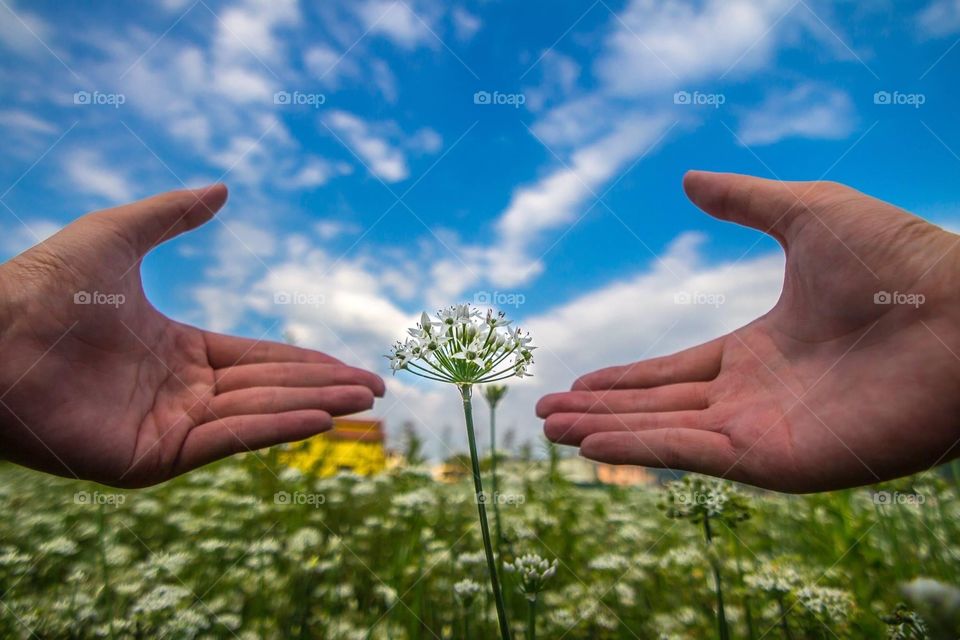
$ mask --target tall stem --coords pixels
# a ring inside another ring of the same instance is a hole
[[[477,503],[483,541],[491,584],[495,599],[499,625],[502,640],[510,640],[511,637],[505,609],[504,601],[499,581],[496,562],[493,551],[485,507],[485,497],[483,492],[472,411],[471,394],[473,388],[469,385],[461,385],[460,389],[463,402],[475,489],[475,494]]]
[[[722,585],[719,569],[712,557],[711,559],[715,581],[717,600],[717,616],[719,636],[721,640],[729,640],[729,634],[725,612]],[[708,516],[704,515],[704,527],[705,537],[708,545],[712,545],[712,535]]]
[[[99,558],[105,597],[109,610],[109,636],[112,640],[115,636],[113,619],[114,617],[114,602],[112,586],[110,582],[106,550],[105,521],[104,504],[99,504],[98,521],[98,536]]]
[[[528,622],[527,629],[528,627],[527,640],[536,640],[536,599],[528,600]]]
[[[778,599],[779,610],[781,614],[780,619],[781,629],[782,629],[785,640],[793,640],[793,636],[787,619],[787,611],[782,597],[781,595]]]
[[[499,504],[499,498],[497,472],[496,424],[496,403],[490,403],[490,442],[491,464],[491,478],[496,539],[498,557],[502,557],[502,548],[503,540]]]

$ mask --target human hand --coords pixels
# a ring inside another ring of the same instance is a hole
[[[834,489],[879,481],[922,470],[957,456],[960,436],[960,307],[956,285],[960,264],[954,249],[960,238],[893,206],[833,182],[786,183],[738,175],[690,171],[683,183],[690,200],[712,216],[759,229],[778,239],[786,254],[785,280],[780,299],[770,312],[728,335],[677,354],[593,372],[575,381],[572,391],[544,396],[536,408],[550,440],[579,447],[583,456],[599,461],[696,471],[778,490],[800,492]],[[921,305],[875,303],[880,292],[923,295]]]
[[[287,345],[216,334],[176,322],[159,313],[144,296],[140,274],[141,259],[153,246],[207,222],[227,199],[226,187],[217,185],[204,189],[166,193],[138,202],[85,215],[49,239],[0,266],[0,456],[39,470],[121,486],[142,486],[156,483],[231,454],[300,439],[332,428],[332,417],[368,409],[384,391],[384,382],[372,373],[346,365],[328,355]]]

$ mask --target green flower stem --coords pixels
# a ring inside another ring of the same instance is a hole
[[[498,558],[502,557],[502,548],[503,540],[498,495],[497,462],[496,431],[496,408],[495,403],[490,403],[490,443],[491,465],[491,482],[492,488],[494,516]]]
[[[527,626],[528,630],[527,636],[528,640],[536,640],[536,599],[528,600],[528,622]]]
[[[99,559],[102,576],[103,588],[103,592],[106,599],[109,612],[110,621],[108,626],[110,639],[115,638],[114,621],[115,606],[112,586],[109,577],[109,571],[107,559],[106,544],[105,506],[101,503],[99,506],[98,517],[98,543]]]
[[[711,558],[715,581],[717,600],[717,616],[719,636],[721,640],[729,640],[729,632],[725,613],[722,584],[719,568]],[[709,520],[709,516],[705,515],[703,519],[705,536],[708,545],[712,545],[712,535]]]
[[[460,385],[460,389],[462,398],[469,445],[476,497],[484,547],[492,589],[495,599],[499,625],[502,640],[510,640],[511,636],[507,619],[505,606],[497,571],[497,564],[493,552],[486,512],[473,419],[471,398],[472,390],[471,385]]]
[[[793,640],[793,635],[790,628],[787,617],[788,612],[785,606],[782,595],[778,599],[779,610],[781,615],[780,618],[780,625],[785,640]]]

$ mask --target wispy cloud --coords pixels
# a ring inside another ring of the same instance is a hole
[[[832,139],[841,139],[850,135],[855,125],[855,112],[851,98],[842,90],[806,83],[789,90],[773,92],[758,107],[746,111],[741,118],[738,137],[745,145],[763,145],[775,143],[785,138],[796,137]]]
[[[137,191],[128,177],[113,167],[121,165],[116,162],[110,162],[99,153],[89,149],[75,149],[66,158],[64,165],[65,175],[70,182],[73,189],[80,193],[88,194],[115,204],[119,204],[132,200]]]
[[[925,34],[936,37],[941,37],[960,32],[960,0],[934,0],[918,16],[917,21],[920,28]]]
[[[385,135],[375,133],[375,127],[355,115],[340,110],[329,113],[323,121],[338,135],[353,152],[358,155],[374,174],[388,182],[396,182],[406,179],[410,173],[405,156],[401,150],[389,142]]]
[[[364,0],[356,4],[356,11],[364,26],[371,33],[384,36],[399,46],[408,49],[424,45],[435,46],[436,42],[424,17],[414,11],[407,2],[400,0]]]

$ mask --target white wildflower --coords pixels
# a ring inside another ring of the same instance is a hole
[[[409,338],[402,342],[397,342],[388,356],[393,371],[405,370],[425,378],[462,385],[491,382],[530,375],[527,370],[533,363],[531,337],[517,328],[508,331],[509,322],[502,313],[496,314],[490,309],[485,317],[467,304],[450,306],[438,312],[436,322],[424,312],[417,327],[408,330]]]
[[[481,585],[475,581],[470,579],[464,579],[454,584],[453,589],[455,597],[462,604],[464,608],[469,608],[472,604],[475,598],[482,590]]]
[[[531,601],[535,601],[538,595],[544,588],[544,583],[556,573],[558,562],[555,558],[552,563],[535,554],[526,554],[517,558],[513,562],[504,564],[504,570],[509,573],[516,573],[521,581],[517,589]]]

